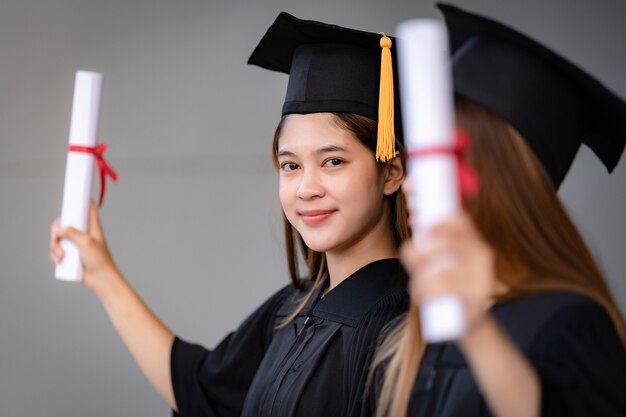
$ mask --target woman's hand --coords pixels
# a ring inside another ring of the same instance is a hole
[[[419,305],[425,300],[451,294],[460,298],[464,306],[467,325],[467,331],[463,337],[467,336],[487,315],[487,311],[492,302],[496,285],[494,255],[492,249],[482,238],[467,214],[463,213],[452,219],[441,223],[418,236],[416,242],[406,242],[401,249],[401,259],[410,276],[409,290],[412,302]]]
[[[79,250],[84,269],[83,278],[83,283],[98,295],[114,280],[120,278],[121,276],[111,256],[105,240],[97,209],[93,201],[90,205],[88,228],[86,233],[80,231],[72,227],[62,229],[60,225],[60,219],[58,218],[51,224],[50,255],[50,259],[55,263],[60,263],[64,256],[64,252],[60,243],[61,239],[67,239],[76,244]]]

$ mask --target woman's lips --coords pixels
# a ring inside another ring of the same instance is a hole
[[[302,217],[304,223],[308,225],[313,225],[321,223],[331,217],[335,210],[306,210],[299,213]]]

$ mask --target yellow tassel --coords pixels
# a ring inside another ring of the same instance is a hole
[[[381,32],[380,45],[382,49],[379,100],[378,131],[376,156],[376,160],[385,162],[395,158],[394,106],[393,73],[392,65],[392,61],[390,49],[392,45],[391,39]]]

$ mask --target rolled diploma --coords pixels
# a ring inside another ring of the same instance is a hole
[[[72,226],[82,231],[86,231],[87,227],[93,168],[95,157],[90,154],[78,152],[68,152],[62,206],[61,223],[62,227]],[[69,144],[83,146],[92,147],[96,145],[102,78],[102,74],[93,72],[77,71],[75,81],[69,139]],[[60,280],[73,281],[82,281],[83,269],[78,248],[70,241],[63,239],[61,245],[65,253],[64,260],[55,267],[55,277]]]
[[[399,77],[400,75],[405,137],[410,151],[444,146],[451,147],[454,142],[454,118],[453,95],[447,33],[444,23],[428,19],[417,19],[404,22],[397,26]],[[414,237],[438,223],[454,216],[459,212],[461,206],[458,186],[457,165],[454,155],[435,154],[419,157],[418,161],[410,160],[409,175],[412,184],[411,207],[417,229]],[[425,340],[431,343],[455,339],[463,333],[465,326],[462,304],[454,295],[424,301],[420,307],[422,333]],[[432,268],[443,267],[454,259],[443,257],[428,266]]]

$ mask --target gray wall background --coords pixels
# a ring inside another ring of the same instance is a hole
[[[182,337],[212,346],[264,299],[287,282],[276,177],[270,162],[270,140],[280,109],[288,77],[245,65],[248,55],[279,11],[365,30],[393,33],[395,25],[406,18],[438,15],[430,1],[332,1],[70,0],[0,0],[0,417],[143,416],[168,414],[166,405],[146,381],[114,331],[97,299],[81,285],[55,281],[47,255],[49,223],[59,214],[75,71],[81,68],[105,73],[99,136],[111,146],[107,157],[121,176],[119,184],[110,185],[102,216],[111,249],[123,272],[157,314]],[[540,39],[591,72],[622,97],[626,97],[626,3],[622,0],[548,0],[544,1],[458,0],[459,5],[498,18]],[[610,177],[587,148],[580,152],[560,194],[607,275],[622,311],[626,311],[626,243],[624,161]]]

